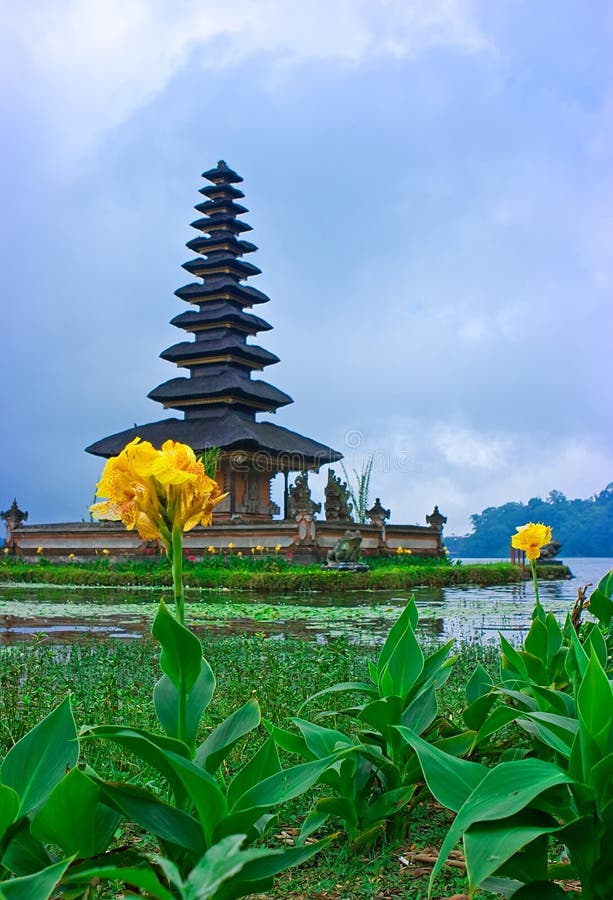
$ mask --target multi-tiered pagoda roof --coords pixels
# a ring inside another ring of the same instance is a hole
[[[248,341],[257,334],[272,329],[268,322],[246,310],[270,301],[266,294],[243,282],[260,273],[260,269],[243,258],[258,248],[239,236],[252,227],[240,219],[248,210],[238,202],[245,195],[235,185],[244,180],[221,160],[216,167],[202,174],[209,183],[199,191],[207,199],[195,207],[203,215],[191,224],[200,234],[186,244],[197,256],[183,264],[183,268],[199,280],[179,288],[175,294],[191,308],[174,317],[171,323],[186,333],[187,337],[162,352],[160,356],[188,372],[171,379],[153,389],[148,396],[165,407],[182,412],[183,418],[170,418],[128,429],[95,442],[87,448],[87,452],[104,457],[115,455],[136,435],[159,446],[168,438],[188,443],[197,452],[216,446],[226,453],[237,450],[270,455],[270,471],[312,470],[341,458],[341,454],[327,446],[270,422],[255,420],[258,413],[274,413],[279,408],[293,402],[287,394],[253,374],[279,361],[276,355]]]

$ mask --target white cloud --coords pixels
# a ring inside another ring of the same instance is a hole
[[[0,15],[1,67],[14,95],[26,94],[63,148],[75,151],[95,144],[105,132],[127,120],[133,112],[159,94],[194,53],[203,67],[231,66],[258,54],[268,54],[272,63],[286,65],[320,58],[355,63],[374,56],[414,57],[434,47],[450,47],[467,54],[483,50],[488,45],[477,23],[472,0],[314,0],[236,0],[231,4],[192,0],[50,0],[44,3],[31,1],[16,7],[7,3]]]
[[[486,435],[462,426],[444,424],[435,427],[432,438],[434,448],[440,452],[446,463],[458,468],[478,469],[489,471],[497,471],[504,467],[507,461],[507,442],[498,436]]]

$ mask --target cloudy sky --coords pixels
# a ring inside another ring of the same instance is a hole
[[[169,415],[145,394],[180,371],[157,355],[183,336],[168,321],[187,307],[172,292],[191,279],[179,266],[193,255],[185,249],[203,171],[223,158],[242,175],[260,275],[249,282],[272,298],[259,312],[275,327],[258,342],[282,358],[264,377],[295,398],[273,421],[336,447],[355,468],[374,453],[373,489],[398,522],[421,522],[436,502],[449,518],[447,533],[466,533],[471,512],[559,489],[571,497],[588,497],[613,480],[611,373],[613,11],[606,0],[235,0],[230,4],[199,0],[25,0],[0,7],[1,112],[4,125],[0,250],[2,266],[0,509],[7,509],[15,495],[34,523],[85,518],[103,462],[83,452],[86,445],[108,434]]]

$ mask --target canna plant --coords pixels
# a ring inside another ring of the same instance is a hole
[[[585,629],[582,643],[568,616],[564,630],[542,607],[537,594],[532,624],[521,648],[516,649],[501,636],[502,659],[500,684],[496,686],[485,672],[476,670],[468,685],[469,705],[464,712],[465,721],[476,729],[475,746],[511,721],[526,733],[531,745],[489,769],[480,763],[456,758],[423,739],[414,729],[401,725],[396,728],[403,740],[416,752],[427,784],[436,799],[456,814],[432,873],[430,888],[453,847],[462,837],[471,897],[480,886],[522,900],[566,896],[555,880],[579,879],[586,900],[605,900],[613,895],[613,873],[609,861],[613,830],[613,686],[607,675],[610,660],[605,638],[594,622]],[[610,626],[613,580],[609,574],[600,582],[595,594],[594,611],[603,627]],[[551,862],[552,840],[565,849],[558,860]],[[499,697],[505,704],[491,709]]]
[[[303,706],[326,695],[350,692],[367,698],[363,702],[350,707],[325,711],[318,714],[319,718],[344,716],[350,719],[352,735],[300,718],[291,719],[300,734],[265,723],[279,746],[311,763],[328,758],[334,753],[342,754],[321,777],[320,782],[331,788],[331,794],[317,800],[301,831],[302,840],[323,826],[328,819],[340,819],[354,847],[373,842],[388,824],[399,832],[407,822],[403,809],[412,799],[422,778],[415,754],[398,733],[396,726],[405,725],[455,754],[467,753],[474,736],[472,732],[460,733],[438,713],[437,691],[449,677],[454,660],[450,656],[453,640],[448,642],[431,655],[425,658],[415,634],[418,618],[415,602],[412,598],[390,631],[376,663],[369,662],[369,680],[362,682],[344,682],[329,687],[309,698]]]
[[[249,846],[269,832],[276,820],[272,809],[308,790],[345,751],[286,769],[281,768],[275,742],[268,738],[230,781],[221,775],[222,765],[238,741],[260,725],[260,712],[256,697],[249,700],[198,743],[199,725],[215,691],[215,678],[195,635],[185,626],[182,534],[199,523],[209,524],[213,507],[224,496],[189,447],[168,440],[159,451],[137,438],[106,464],[97,495],[109,498],[92,506],[93,515],[121,521],[144,538],[161,540],[173,570],[174,615],[162,600],[151,630],[161,645],[160,665],[163,673],[154,690],[154,706],[164,734],[116,725],[86,726],[78,735],[68,697],[9,751],[0,769],[0,898],[47,900],[60,882],[67,896],[87,895],[92,879],[129,882],[159,900],[175,897],[223,900],[258,893],[271,886],[274,874],[311,856],[334,836],[316,844],[282,850]],[[154,771],[165,793],[128,783],[105,782],[80,757],[81,744],[94,739],[111,741],[133,754]],[[151,854],[134,847],[111,848],[120,820],[127,819],[152,836],[161,853]]]

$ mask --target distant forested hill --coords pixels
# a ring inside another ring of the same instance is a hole
[[[552,490],[545,500],[537,497],[531,499],[526,503],[508,503],[499,507],[491,507],[471,516],[474,532],[462,537],[445,536],[445,543],[453,556],[478,557],[509,557],[511,535],[515,533],[516,527],[531,522],[541,522],[552,527],[554,538],[563,545],[559,555],[568,557],[597,556],[602,557],[613,556],[613,483],[610,483],[602,492],[588,499],[568,500],[561,491]]]

